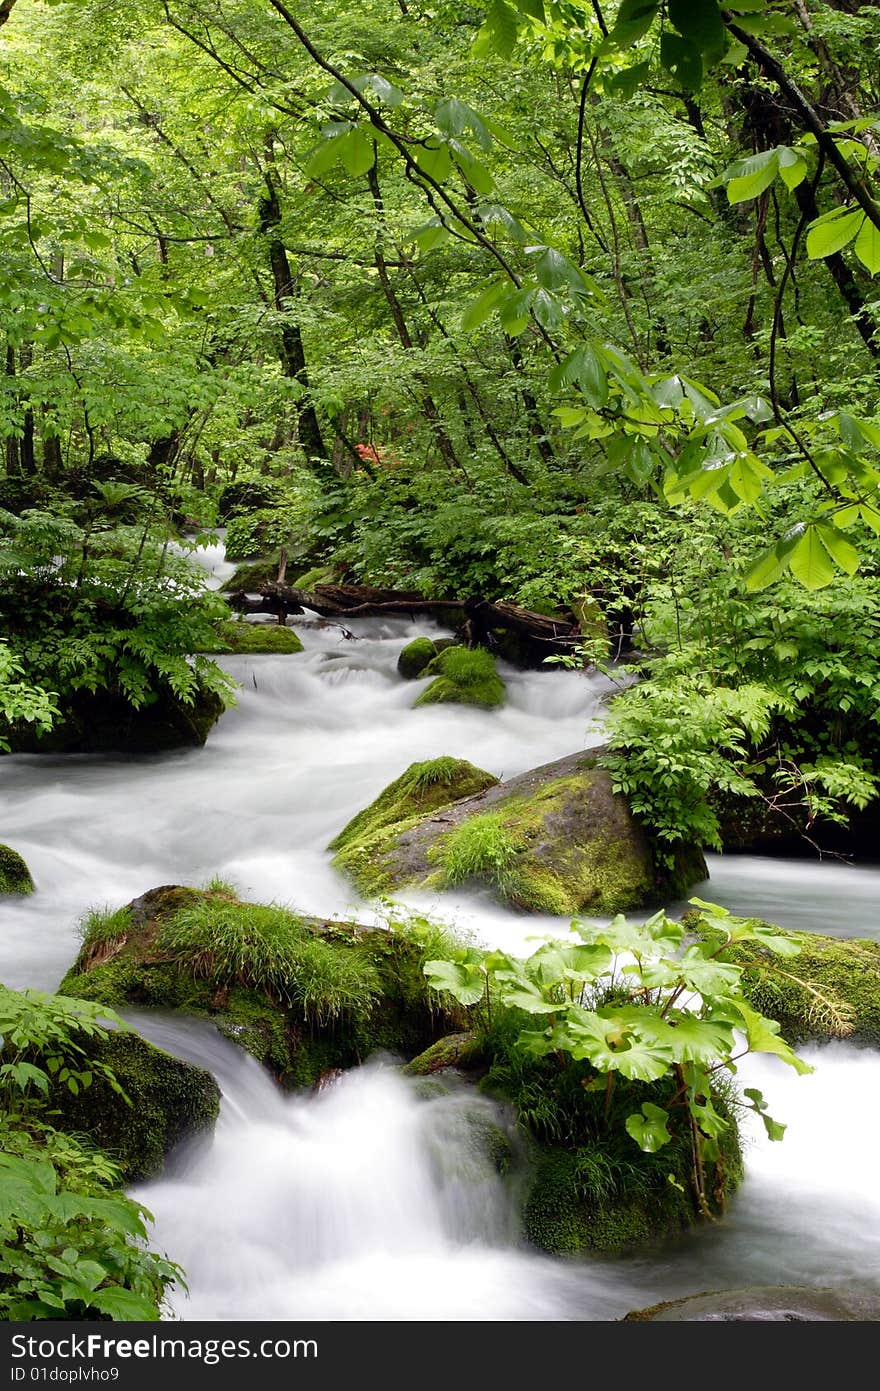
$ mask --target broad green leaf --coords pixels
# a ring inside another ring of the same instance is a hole
[[[801,153],[788,147],[780,147],[777,151],[780,177],[787,188],[791,191],[802,183],[807,174],[807,162]]]
[[[866,217],[857,235],[854,246],[855,254],[872,276],[880,272],[880,230]]]
[[[449,991],[462,1005],[473,1005],[483,998],[485,991],[485,976],[479,965],[458,963],[442,960],[425,961],[423,972],[431,988],[437,991]]]
[[[360,177],[366,174],[373,165],[375,156],[373,142],[368,132],[361,126],[356,126],[349,134],[343,137],[340,143],[342,163],[349,174],[355,177]]]
[[[670,1044],[676,1061],[691,1061],[708,1064],[728,1056],[732,1049],[734,1038],[733,1027],[728,1021],[701,1018],[694,1014],[674,1011],[669,1021],[674,1036]]]
[[[685,90],[693,92],[698,90],[703,80],[703,62],[700,48],[695,42],[671,32],[667,31],[661,34],[660,54],[662,64]]]
[[[768,188],[776,176],[779,166],[777,150],[764,151],[740,161],[727,171],[725,177],[729,179],[727,186],[727,195],[730,203],[734,204],[750,200],[758,196]]]
[[[116,1321],[158,1321],[159,1313],[151,1302],[131,1290],[120,1287],[109,1287],[94,1292],[89,1302],[92,1306]]]
[[[743,1019],[750,1050],[757,1052],[763,1052],[777,1056],[801,1075],[809,1074],[814,1070],[810,1065],[804,1062],[780,1036],[780,1025],[775,1021],[766,1018],[754,1010],[741,999],[730,1000],[730,1005]]]
[[[837,211],[833,214],[819,219],[812,224],[807,234],[806,244],[808,256],[812,259],[822,259],[838,252],[855,238],[866,216],[860,209],[849,211]]]
[[[672,1137],[668,1129],[668,1113],[662,1108],[650,1102],[644,1102],[641,1108],[641,1114],[637,1113],[630,1115],[625,1122],[626,1130],[644,1152],[653,1153],[657,1151],[670,1141]]]
[[[498,281],[489,285],[475,301],[467,307],[462,316],[461,327],[464,332],[471,332],[482,324],[490,317],[506,294],[508,289],[507,281]]]
[[[811,524],[806,527],[802,536],[792,551],[789,565],[792,573],[808,590],[812,591],[825,587],[833,581],[835,573],[835,564],[825,544],[819,527],[815,524]]]
[[[651,26],[659,10],[661,0],[622,0],[615,23],[606,45],[610,48],[628,48],[646,33]]]

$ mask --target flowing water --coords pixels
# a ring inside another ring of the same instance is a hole
[[[817,1071],[802,1079],[768,1059],[750,1060],[746,1081],[762,1087],[774,1115],[790,1124],[782,1145],[750,1137],[746,1181],[725,1221],[646,1256],[620,1260],[552,1260],[517,1244],[514,1193],[479,1140],[489,1124],[510,1128],[504,1112],[455,1088],[428,1098],[381,1059],[308,1098],[282,1096],[258,1065],[203,1025],[151,1016],[137,1023],[154,1040],[213,1069],[225,1097],[214,1141],[175,1154],[164,1177],[139,1191],[157,1218],[153,1239],[187,1270],[191,1297],[176,1299],[183,1318],[608,1319],[675,1294],[750,1284],[811,1284],[880,1292],[880,1202],[874,1172],[880,1114],[864,1104],[880,1085],[880,1055],[841,1044],[808,1050]],[[347,621],[345,628],[309,617],[299,624],[305,654],[223,659],[241,687],[238,705],[224,715],[205,748],[152,757],[4,757],[0,834],[25,855],[37,881],[37,895],[2,905],[0,977],[11,986],[54,989],[77,951],[76,921],[90,906],[118,905],[160,883],[201,883],[218,873],[255,899],[285,901],[306,912],[371,919],[374,913],[330,867],[325,845],[341,827],[411,762],[444,754],[465,757],[503,778],[599,742],[605,680],[568,672],[524,673],[504,669],[510,698],[499,712],[445,706],[411,709],[419,684],[400,681],[395,665],[401,644],[431,628],[401,619]],[[713,859],[701,895],[792,928],[877,938],[880,870],[739,856]],[[528,951],[531,936],[567,930],[567,922],[509,913],[479,894],[407,897],[485,942]],[[220,546],[198,555],[212,587],[229,572]]]

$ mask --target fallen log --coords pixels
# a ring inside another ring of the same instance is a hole
[[[429,599],[419,593],[353,585],[317,585],[311,591],[300,590],[276,581],[264,583],[257,594],[231,593],[228,597],[229,604],[239,612],[270,613],[282,617],[309,609],[327,618],[349,618],[399,614],[408,615],[427,614],[453,628],[462,642],[469,646],[483,646],[522,666],[538,667],[548,655],[570,655],[582,640],[581,630],[575,621],[534,612],[505,601],[495,603],[476,597],[461,600]]]

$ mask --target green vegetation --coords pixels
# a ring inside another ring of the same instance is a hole
[[[797,943],[771,926],[735,918],[717,906],[692,900],[701,911],[701,940],[684,945],[684,926],[660,912],[639,927],[618,916],[607,927],[575,921],[572,942],[550,939],[527,959],[467,947],[424,966],[433,989],[450,994],[469,1011],[476,1038],[490,1062],[483,1086],[513,1102],[521,1125],[539,1148],[526,1207],[526,1229],[532,1240],[550,1250],[615,1249],[716,1215],[742,1174],[736,1116],[748,1109],[760,1116],[771,1140],[781,1140],[785,1126],[767,1116],[765,1100],[754,1087],[738,1093],[730,1083],[733,1056],[749,1050],[774,1054],[802,1074],[811,1070],[781,1037],[779,1024],[761,1015],[746,998],[744,968],[731,960],[732,951],[757,947],[787,962],[798,952]]]
[[[406,679],[418,679],[429,665],[442,649],[450,645],[449,640],[435,641],[426,637],[419,637],[408,643],[400,652],[397,669],[400,675]]]
[[[56,1319],[158,1320],[166,1312],[165,1296],[172,1282],[182,1283],[180,1268],[147,1249],[149,1211],[120,1192],[122,1173],[115,1163],[88,1141],[60,1129],[57,1106],[88,1097],[93,1088],[103,1090],[104,1105],[111,1096],[118,1106],[130,1107],[113,1072],[96,1053],[110,1042],[107,1021],[123,1030],[127,1027],[112,1012],[76,999],[0,988],[0,1176],[4,1199],[0,1213],[0,1318],[9,1320]]]
[[[134,1005],[176,1010],[212,1019],[221,1032],[254,1054],[288,1087],[310,1087],[329,1069],[356,1065],[380,1049],[410,1057],[419,1053],[459,1017],[455,1008],[439,1008],[423,977],[424,960],[453,946],[444,928],[417,916],[389,913],[388,927],[373,929],[303,917],[281,906],[244,903],[221,881],[217,887],[199,890],[173,886],[154,890],[113,916],[129,926],[112,942],[99,916],[94,933],[86,933],[78,957],[61,988],[112,1008]]]
[[[444,756],[436,759],[414,764],[386,788],[373,803],[356,815],[336,837],[329,848],[336,851],[333,864],[351,877],[362,893],[369,898],[384,893],[392,887],[387,862],[398,838],[423,818],[462,799],[476,795],[497,784],[497,778],[466,761]]]
[[[30,895],[34,890],[34,883],[29,868],[21,855],[7,845],[0,844],[0,894]]]
[[[250,623],[243,621],[227,620],[217,626],[215,644],[210,650],[215,653],[252,654],[272,653],[281,654],[295,654],[303,651],[303,644],[294,629],[274,623]]]
[[[485,650],[452,646],[444,649],[423,668],[420,675],[434,678],[429,686],[419,694],[414,704],[420,706],[442,703],[459,703],[494,708],[504,703],[506,687],[497,673],[494,658]]]

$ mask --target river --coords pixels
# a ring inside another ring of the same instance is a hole
[[[747,1082],[760,1086],[788,1130],[781,1145],[749,1135],[746,1179],[724,1220],[639,1257],[566,1261],[539,1255],[518,1244],[514,1194],[474,1143],[470,1114],[476,1105],[509,1126],[505,1113],[459,1089],[426,1098],[385,1060],[377,1060],[314,1097],[284,1097],[258,1065],[201,1023],[158,1016],[138,1024],[154,1040],[213,1069],[225,1096],[215,1138],[174,1155],[163,1177],[137,1190],[156,1218],[151,1242],[185,1267],[190,1292],[175,1295],[175,1310],[183,1319],[606,1319],[677,1294],[755,1284],[803,1284],[880,1294],[880,1198],[875,1175],[880,1113],[865,1102],[880,1089],[880,1054],[841,1043],[805,1050],[816,1071],[802,1079],[767,1057],[749,1060]],[[299,625],[305,654],[223,659],[242,690],[203,748],[150,757],[16,755],[4,758],[1,834],[29,861],[39,890],[31,899],[4,901],[0,976],[9,986],[54,989],[77,952],[77,921],[90,906],[119,905],[161,883],[199,884],[219,873],[249,898],[290,903],[304,912],[374,920],[375,913],[330,866],[325,846],[349,818],[413,761],[450,753],[506,777],[601,741],[601,709],[609,681],[572,672],[524,673],[505,668],[508,702],[497,712],[458,706],[410,707],[420,684],[400,680],[395,663],[402,644],[431,628],[421,621],[364,619],[341,626],[309,620]],[[695,891],[743,914],[758,914],[790,928],[877,938],[880,869],[732,855],[710,858],[710,880]],[[440,897],[402,896],[488,943],[524,950],[537,933],[567,931],[568,922],[510,913],[481,895],[461,891]],[[198,557],[215,585],[227,572],[221,549]]]

